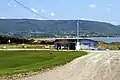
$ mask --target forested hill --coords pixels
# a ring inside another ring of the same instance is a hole
[[[70,35],[72,36],[76,35],[76,22],[78,21],[74,20],[41,20],[25,19],[0,19],[0,30],[1,34],[5,34],[17,36],[44,36],[42,37],[47,36],[53,36],[53,37],[57,35],[62,36],[66,35]],[[80,21],[80,35],[84,36],[87,35],[92,36],[99,35],[97,36],[108,35],[120,35],[120,26],[113,25],[109,23],[93,21],[81,20]]]

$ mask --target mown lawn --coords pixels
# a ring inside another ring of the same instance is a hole
[[[13,49],[17,48],[18,49],[22,49],[20,48],[25,49],[36,49],[34,48],[39,49],[45,49],[45,45],[37,44],[23,44],[25,45],[21,44],[0,44],[0,49]],[[49,45],[51,50],[52,49],[54,48],[54,45]],[[4,47],[5,47],[6,48],[4,48]]]
[[[56,66],[63,65],[68,62],[69,62],[74,59],[76,58],[87,54],[86,52],[69,51],[0,51],[0,75],[8,75],[21,73],[25,72],[34,71],[40,70],[39,71],[43,69],[50,68],[52,68]]]

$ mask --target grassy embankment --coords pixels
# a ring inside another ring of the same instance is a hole
[[[112,50],[120,50],[120,43],[113,43],[109,44],[109,49]]]
[[[85,55],[87,55],[87,53],[85,52],[69,51],[0,51],[0,73],[1,77],[3,75],[10,75],[22,73],[31,71],[35,72],[37,71],[41,71],[43,69],[52,68],[56,66],[63,65],[69,62],[78,57]]]

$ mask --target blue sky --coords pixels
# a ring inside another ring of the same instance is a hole
[[[120,9],[119,11],[120,5],[119,6],[120,0],[17,0],[22,3],[23,3],[29,7],[32,10],[37,13],[41,14],[43,16],[48,17],[48,19],[58,19],[56,20],[63,19],[74,19],[91,20],[96,21],[109,22],[115,24],[120,24]],[[22,18],[39,19],[45,19],[42,17],[40,17],[36,15],[35,14],[30,12],[24,8],[23,7],[12,0],[2,0],[2,2],[0,2],[0,18]]]

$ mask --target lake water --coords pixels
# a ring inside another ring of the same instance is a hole
[[[79,39],[90,39],[96,41],[102,41],[108,43],[116,42],[120,42],[120,37],[88,37],[90,38],[86,37],[82,38],[80,37]],[[61,39],[76,39],[78,38],[55,38],[53,39],[50,40]]]
[[[102,41],[107,43],[116,42],[120,42],[120,38],[114,37],[93,37],[89,38],[86,39],[89,39],[97,41]]]

